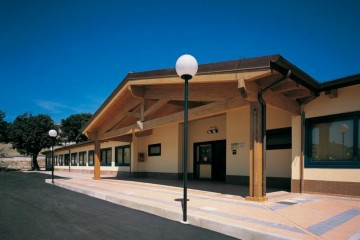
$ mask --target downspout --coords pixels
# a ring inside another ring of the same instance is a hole
[[[271,84],[263,89],[258,93],[258,101],[259,101],[261,105],[261,109],[262,119],[261,118],[262,124],[262,128],[261,132],[262,140],[262,195],[265,196],[266,194],[266,102],[263,97],[263,94],[268,90],[269,90],[278,85],[289,78],[291,74],[291,70],[288,70],[287,75],[284,77]]]
[[[303,193],[304,189],[304,157],[305,151],[304,153],[305,141],[305,119],[304,104],[302,104],[301,107],[301,144],[300,163],[300,193]]]

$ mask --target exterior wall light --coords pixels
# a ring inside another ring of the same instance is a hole
[[[218,130],[216,126],[215,127],[211,127],[208,131],[207,129],[207,134],[214,134],[218,133]]]

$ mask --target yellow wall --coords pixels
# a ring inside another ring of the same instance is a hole
[[[286,149],[282,150],[267,150],[266,155],[266,175],[269,177],[279,177],[290,178],[291,176],[292,153],[292,149]],[[291,115],[277,109],[269,107],[267,107],[267,129],[273,129],[291,127]]]
[[[145,162],[137,162],[137,172],[153,172],[176,173],[183,171],[177,167],[179,167],[178,161],[179,149],[179,139],[178,135],[179,129],[179,123],[170,125],[154,129],[153,130],[153,134],[148,136],[138,138],[138,152],[142,152],[145,153]],[[153,144],[158,144],[159,142],[161,145],[161,156],[148,156],[148,145]]]
[[[360,111],[360,85],[356,85],[354,86],[338,89],[338,98],[329,98],[323,93],[317,98],[306,105],[304,109],[306,118],[331,115],[336,114],[356,111]],[[307,180],[340,181],[349,182],[360,182],[360,176],[359,169],[333,169],[331,168],[327,169],[323,168],[319,169],[313,168],[304,168],[304,179]],[[300,146],[300,129],[301,125],[300,121],[300,117],[293,117],[293,147],[292,160],[293,158],[292,167],[292,179],[300,179],[300,153],[301,155]]]
[[[227,130],[227,152],[226,175],[234,175],[249,176],[249,161],[250,139],[250,122],[249,107],[245,107],[243,108],[227,112],[226,118]],[[233,155],[231,147],[232,143],[238,143],[239,148],[236,150],[236,154]]]
[[[351,112],[360,110],[360,84],[344,88],[338,89],[338,98],[330,98],[326,96],[323,91],[320,96],[314,100],[307,104],[306,104],[304,109],[306,114],[306,118],[310,118],[320,116],[332,115],[333,114]]]
[[[188,148],[188,172],[193,172],[193,153],[194,155],[193,147],[194,143],[211,141],[222,140],[226,139],[226,115],[219,115],[221,116],[216,116],[209,118],[198,120],[193,121],[189,122]],[[218,129],[218,133],[212,134],[208,134],[207,132],[211,127],[215,127]]]

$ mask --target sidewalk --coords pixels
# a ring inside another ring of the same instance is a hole
[[[360,240],[360,198],[349,198],[307,194],[295,194],[284,192],[276,192],[268,194],[269,202],[259,203],[246,201],[240,196],[188,189],[188,222],[193,225],[205,228],[241,239],[341,239]],[[64,179],[55,179],[55,185],[64,188],[131,208],[146,212],[179,222],[182,220],[182,209],[181,202],[183,191],[182,187],[177,187],[127,180],[106,179],[104,175],[102,180],[92,180],[92,175],[71,173],[72,172],[55,172],[56,176],[64,177]],[[51,184],[51,177],[45,181]]]

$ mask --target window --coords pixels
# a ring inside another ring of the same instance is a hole
[[[212,162],[212,145],[210,144],[202,144],[198,146],[197,147],[197,151],[196,151],[198,155],[196,159],[196,160],[198,163],[207,164],[211,164]]]
[[[71,166],[77,166],[77,153],[71,153]]]
[[[92,150],[88,151],[88,166],[94,166],[94,152],[95,151]]]
[[[126,146],[120,146],[115,148],[115,165],[118,166],[129,166],[130,164],[131,159],[131,155],[130,146],[128,145]]]
[[[57,167],[58,165],[58,156],[56,154],[54,157],[54,162],[56,163],[54,163]]]
[[[86,152],[79,152],[79,166],[85,166],[86,164]]]
[[[70,158],[70,154],[65,154],[64,157],[64,164],[65,166],[69,166]]]
[[[359,134],[360,126],[360,112],[354,112],[356,113],[341,114],[323,117],[308,119],[306,121],[306,156],[305,167],[330,167],[343,168],[360,167],[360,162],[359,158],[360,152],[360,132]]]
[[[59,155],[59,165],[62,166],[63,166],[63,155]]]
[[[287,149],[291,149],[292,142],[291,127],[287,128],[283,128],[268,130],[266,132],[266,149],[269,150]]]
[[[160,156],[161,154],[161,144],[159,143],[160,144],[156,144],[148,145],[148,156]]]
[[[108,148],[104,149],[101,149],[100,154],[100,158],[101,166],[111,166],[112,156],[112,148]]]

